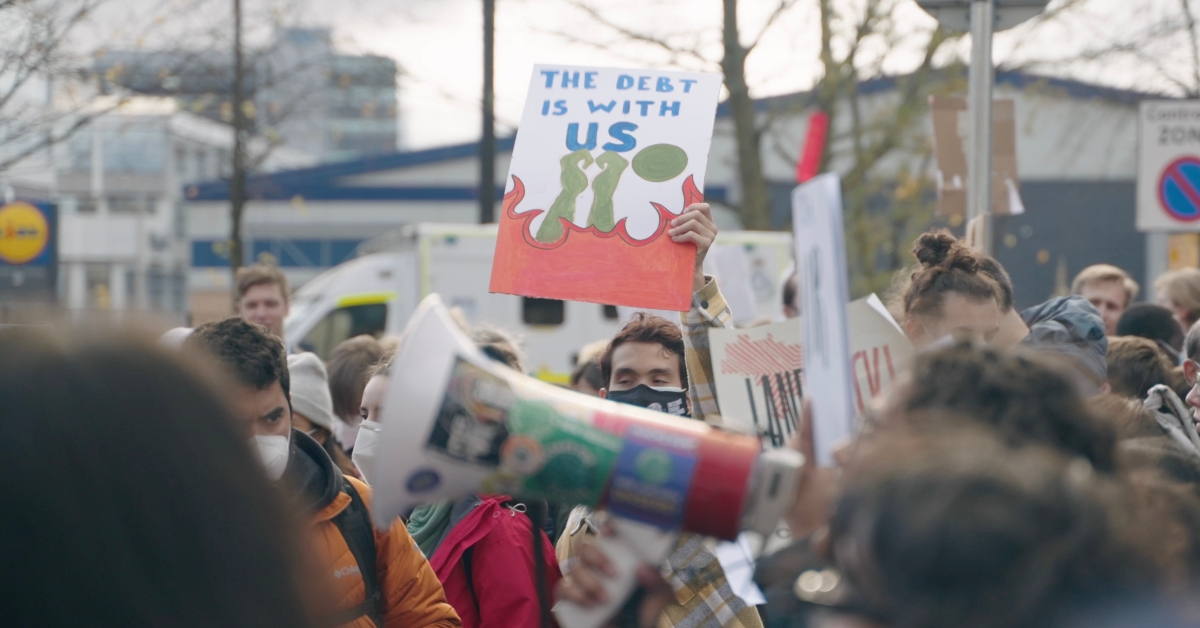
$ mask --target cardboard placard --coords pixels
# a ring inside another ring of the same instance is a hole
[[[700,202],[721,80],[717,74],[549,65],[536,65],[514,149],[502,209],[490,288],[491,292],[675,311],[688,310],[696,247],[674,242],[667,233],[670,221],[692,203]]]
[[[937,166],[938,216],[966,215],[968,170],[967,151],[968,134],[967,103],[965,98],[952,96],[931,96],[930,101],[933,121],[934,143]],[[991,213],[998,215],[1019,215],[1026,211],[1020,196],[1016,154],[1014,100],[1000,99],[993,102]]]

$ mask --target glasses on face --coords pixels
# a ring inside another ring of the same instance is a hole
[[[1191,387],[1195,387],[1200,377],[1200,363],[1195,360],[1189,359],[1184,362],[1184,366],[1183,370],[1187,384]]]

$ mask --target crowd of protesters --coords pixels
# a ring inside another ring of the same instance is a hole
[[[371,524],[372,492],[383,430],[395,430],[392,357],[405,338],[360,336],[337,345],[326,361],[288,345],[282,335],[289,294],[285,277],[275,268],[253,266],[238,273],[236,317],[166,333],[155,343],[111,333],[98,337],[31,327],[0,329],[0,471],[6,480],[0,556],[9,584],[0,595],[0,626],[546,627],[554,624],[554,604],[604,604],[613,566],[595,539],[610,532],[606,513],[514,495],[472,494],[424,504],[382,529]],[[807,626],[947,628],[1200,625],[1200,432],[1200,269],[1177,270],[1157,278],[1151,303],[1135,303],[1141,288],[1124,270],[1106,264],[1085,268],[1064,296],[1018,311],[1011,278],[999,263],[945,231],[930,231],[912,246],[916,265],[897,274],[887,305],[919,353],[908,372],[869,409],[854,437],[838,445],[833,469],[817,466],[809,407],[792,446],[805,456],[793,503],[778,532],[788,543],[759,557],[753,578],[767,602],[749,605],[735,591],[710,539],[683,532],[665,560],[639,570],[640,591],[620,614],[622,625],[651,627],[794,628]],[[698,248],[691,309],[673,320],[638,313],[611,339],[583,339],[568,386],[577,392],[723,426],[709,344],[710,330],[733,326],[729,306],[701,265],[717,234],[708,205],[696,204],[673,221],[670,237]],[[506,368],[525,370],[520,342],[504,329],[459,322],[481,353]],[[783,278],[783,312],[802,316],[797,277]]]

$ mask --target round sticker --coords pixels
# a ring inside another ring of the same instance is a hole
[[[49,241],[49,228],[45,217],[42,212],[30,204],[22,202],[16,202],[0,207],[0,260],[10,264],[24,264],[33,260],[44,251]]]
[[[440,477],[436,470],[426,468],[418,470],[409,478],[406,486],[409,491],[415,493],[427,492],[437,487],[440,483]]]

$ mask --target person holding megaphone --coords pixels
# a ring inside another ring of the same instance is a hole
[[[599,391],[602,398],[720,425],[713,383],[714,379],[707,337],[710,328],[731,326],[732,315],[713,278],[703,274],[703,262],[718,233],[708,203],[692,204],[672,222],[669,234],[675,242],[696,244],[697,252],[692,287],[692,310],[681,315],[683,327],[660,317],[638,313],[612,340],[599,359],[605,387]],[[683,532],[662,568],[665,578],[650,566],[643,566],[636,576],[642,589],[640,608],[633,610],[642,626],[720,625],[724,628],[759,628],[763,625],[756,609],[734,595],[709,543],[699,535]],[[586,607],[605,602],[598,578],[613,575],[607,558],[591,541],[600,527],[584,506],[573,510],[557,548],[559,562],[568,568],[558,589],[560,599],[569,600]]]

